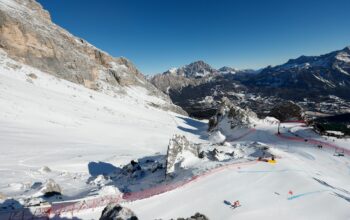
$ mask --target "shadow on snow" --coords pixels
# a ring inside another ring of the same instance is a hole
[[[203,140],[207,139],[207,130],[208,126],[207,123],[196,120],[189,118],[179,116],[175,116],[178,118],[182,120],[188,125],[194,128],[186,128],[182,126],[178,126],[178,129],[182,130],[182,131],[190,133],[196,135],[200,136],[200,139],[204,139]]]
[[[38,214],[32,213],[32,211],[28,208],[23,205],[18,201],[14,199],[7,199],[0,203],[0,219],[3,220],[53,220],[82,220],[79,218],[73,217],[71,218],[58,216],[54,216],[49,218],[47,214],[45,213]]]

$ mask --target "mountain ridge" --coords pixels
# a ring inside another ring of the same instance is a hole
[[[350,84],[350,46],[343,49],[317,56],[302,56],[289,60],[281,65],[269,66],[260,70],[239,70],[232,74],[226,74],[235,70],[231,67],[221,68],[214,74],[209,74],[199,77],[193,77],[193,74],[181,74],[181,76],[168,74],[168,71],[155,75],[151,78],[151,82],[162,91],[170,95],[174,103],[178,104],[194,117],[207,118],[211,116],[215,111],[221,99],[225,96],[234,101],[236,105],[243,107],[247,106],[258,112],[259,115],[264,116],[269,112],[271,106],[285,100],[303,102],[306,98],[308,101],[302,104],[306,110],[321,111],[318,103],[326,101],[329,105],[336,102],[342,110],[347,108],[346,100],[350,100],[349,88]],[[328,108],[326,113],[335,113],[336,109]],[[331,97],[339,97],[339,99],[334,99]]]
[[[9,57],[21,63],[28,65],[55,76],[84,86],[90,89],[107,92],[116,95],[128,95],[127,87],[142,87],[149,95],[159,97],[163,102],[162,108],[184,114],[186,114],[180,107],[173,105],[169,97],[160,91],[148,81],[144,75],[127,59],[123,57],[116,58],[90,44],[86,41],[73,35],[64,29],[52,22],[50,14],[39,3],[34,0],[0,1],[0,49],[4,50]]]

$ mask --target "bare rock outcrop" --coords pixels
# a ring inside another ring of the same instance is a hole
[[[166,174],[170,174],[174,172],[176,167],[177,166],[181,166],[181,163],[188,159],[192,157],[198,158],[198,149],[194,144],[189,141],[188,141],[186,137],[182,135],[175,135],[171,138],[169,142],[167,155],[166,162]]]
[[[161,74],[157,74],[151,78],[151,82],[158,88],[165,93],[169,93],[169,90],[172,90],[174,92],[179,92],[183,88],[189,86],[196,86],[206,82],[211,78],[219,74],[218,70],[215,69],[203,61],[197,61],[179,68],[174,68],[167,71]]]
[[[60,78],[76,83],[81,84],[91,89],[98,90],[103,90],[108,89],[121,94],[127,93],[125,87],[141,87],[145,89],[150,96],[156,96],[165,102],[157,107],[177,112],[182,114],[186,114],[180,107],[173,105],[169,97],[160,91],[151,84],[147,80],[130,61],[123,57],[115,58],[93,46],[84,40],[74,36],[62,28],[54,24],[51,20],[49,13],[43,9],[41,5],[34,0],[13,0],[11,1],[0,1],[0,48],[6,52],[9,57],[21,63],[26,64]]]
[[[100,218],[100,220],[138,220],[137,216],[129,209],[126,208],[119,205],[109,204],[111,205],[106,206],[102,212],[102,214]]]
[[[257,116],[254,112],[249,109],[243,109],[238,106],[234,105],[230,100],[225,97],[223,97],[221,101],[221,105],[219,109],[217,111],[216,115],[212,117],[209,121],[209,126],[208,130],[211,131],[221,130],[224,133],[236,127],[244,127],[249,128],[254,126],[259,120]]]
[[[207,218],[204,214],[198,213],[194,213],[196,214],[192,216],[187,218],[177,218],[177,220],[209,220],[209,218]]]

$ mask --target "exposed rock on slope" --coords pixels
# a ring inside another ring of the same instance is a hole
[[[198,158],[198,150],[196,146],[188,141],[185,136],[179,135],[174,135],[172,139],[171,139],[169,143],[167,156],[166,161],[166,174],[170,174],[174,172],[177,165],[181,167],[181,164],[187,162],[184,160],[190,160],[194,157]]]
[[[177,218],[177,220],[209,220],[209,218],[208,218],[204,215],[200,213],[196,213],[196,214],[190,217],[186,218]]]
[[[221,106],[218,110],[215,116],[212,117],[209,121],[209,131],[213,131],[218,130],[222,132],[225,135],[233,129],[237,127],[248,128],[254,127],[260,120],[254,112],[248,109],[243,109],[233,104],[225,96],[221,102]]]
[[[45,196],[49,196],[57,194],[59,195],[62,194],[62,190],[60,186],[52,179],[49,179],[45,184],[41,190],[41,194],[42,192]]]
[[[218,74],[218,71],[213,68],[209,65],[202,61],[197,61],[185,66],[178,68],[174,68],[167,71],[161,74],[158,74],[151,78],[151,82],[159,89],[166,93],[170,93],[170,90],[174,91],[180,91],[184,87],[189,86],[193,86],[198,85],[205,82],[214,76]]]
[[[138,220],[137,216],[129,209],[126,208],[119,205],[115,205],[111,204],[107,206],[106,206],[102,212],[102,214],[100,218],[100,220]]]
[[[120,94],[127,94],[125,87],[131,86],[144,88],[147,92],[147,95],[156,96],[164,101],[163,105],[159,107],[184,113],[181,109],[171,103],[170,99],[151,84],[145,78],[136,68],[131,62],[124,58],[115,58],[89,44],[84,40],[76,37],[60,27],[52,23],[49,13],[42,8],[35,0],[14,0],[10,1],[0,1],[0,49],[3,49],[9,57],[21,63],[27,64],[40,70],[75,83],[81,84],[89,88],[97,90],[111,90]]]

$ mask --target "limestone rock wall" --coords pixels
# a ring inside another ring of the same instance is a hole
[[[137,86],[145,88],[151,96],[156,96],[165,101],[166,104],[159,107],[185,114],[182,109],[172,104],[170,98],[152,85],[137,69],[130,61],[125,58],[115,58],[93,46],[84,40],[74,36],[67,31],[53,23],[48,12],[42,8],[42,6],[34,0],[0,0],[0,49],[4,50],[12,59],[31,66],[60,78],[76,83],[81,84],[91,89],[100,90],[107,85],[118,92],[123,92],[123,87],[133,86]]]

